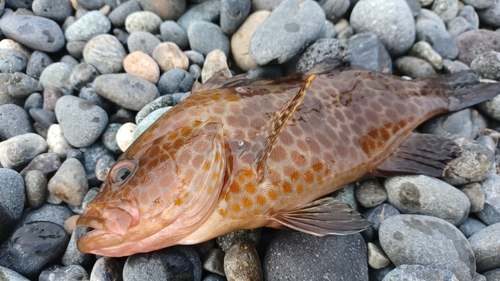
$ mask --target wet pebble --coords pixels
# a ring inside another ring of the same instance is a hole
[[[189,60],[185,54],[182,51],[175,43],[171,42],[165,42],[161,43],[154,48],[152,55],[153,59],[157,62],[162,71],[168,71],[175,68],[178,68],[186,70],[189,66]]]
[[[90,281],[112,281],[121,279],[122,273],[122,267],[120,263],[117,259],[108,257],[100,257],[95,263],[92,269],[90,276]]]
[[[500,33],[488,30],[482,29],[478,29],[465,32],[461,34],[454,38],[454,40],[457,46],[459,51],[458,60],[468,65],[479,55],[487,51],[495,51],[500,52]],[[477,42],[481,42],[481,44],[476,44]]]
[[[101,75],[96,78],[93,83],[93,87],[100,95],[113,102],[127,109],[138,111],[145,105],[159,96],[158,90],[156,86],[146,80],[131,74],[123,73],[118,74],[113,74]]]
[[[189,43],[186,31],[180,27],[177,23],[177,22],[169,20],[170,21],[164,21],[160,26],[160,31],[162,38],[164,42],[172,42],[176,44],[180,49],[185,49],[189,47]]]
[[[123,61],[126,55],[126,52],[123,46],[116,37],[108,34],[103,34],[92,38],[86,45],[83,52],[84,61],[94,66],[101,74],[114,73],[121,71]]]
[[[132,1],[127,1],[120,4],[119,6],[112,10],[108,17],[113,26],[119,27],[124,25],[126,20],[127,16],[135,12],[141,11],[141,7],[139,3],[134,0],[130,0]]]
[[[433,20],[424,19],[417,21],[416,25],[417,41],[425,41],[429,43],[437,53],[441,55],[441,58],[454,59],[458,56],[459,50],[457,46],[449,34],[442,22],[437,22]]]
[[[233,34],[246,19],[250,12],[251,4],[251,0],[221,0],[221,9],[220,22],[221,30],[226,34]]]
[[[82,266],[76,265],[61,266],[59,265],[52,265],[42,271],[39,277],[38,281],[55,281],[76,280],[80,280],[84,281],[89,279],[88,273],[86,271]]]
[[[467,239],[484,228],[488,226],[486,225],[480,221],[471,217],[469,217],[458,227]]]
[[[138,31],[143,31],[153,33],[157,33],[162,22],[162,19],[158,15],[148,11],[140,11],[129,14],[126,18],[125,21],[125,28],[129,34]]]
[[[46,53],[39,51],[34,51],[28,60],[26,71],[26,74],[38,80],[40,76],[44,69],[49,65],[53,63],[53,60]]]
[[[484,193],[481,187],[481,184],[477,183],[470,183],[459,187],[459,190],[465,194],[468,198],[471,204],[470,211],[470,213],[474,213],[483,210],[484,207],[485,197]]]
[[[391,271],[384,277],[384,281],[414,280],[459,280],[453,273],[453,272],[446,268],[432,265],[408,265],[404,264],[397,267]]]
[[[232,75],[227,64],[227,58],[225,54],[220,50],[216,49],[207,54],[202,70],[201,77],[202,75],[202,83],[204,83],[219,72],[226,77],[231,77]]]
[[[500,222],[500,176],[495,174],[491,174],[486,180],[481,183],[481,187],[485,197],[484,206],[482,211],[475,213],[483,222],[489,225],[495,224]]]
[[[403,56],[396,60],[396,65],[399,70],[404,74],[409,76],[413,78],[424,78],[432,76],[436,74],[435,70],[430,63],[422,59],[414,57],[407,56]]]
[[[349,56],[347,51],[347,47],[339,40],[334,38],[324,38],[318,40],[307,48],[300,56],[296,65],[296,72],[306,72],[312,68],[317,64],[322,61],[326,59],[336,59],[340,62],[349,61]]]
[[[368,208],[372,208],[377,206],[381,204],[387,200],[387,192],[378,181],[372,180],[367,181],[363,182],[356,187],[355,191],[355,195],[357,200],[363,207]]]
[[[241,242],[250,242],[255,246],[259,243],[261,235],[261,230],[259,227],[258,229],[244,230],[240,230],[236,231],[217,237],[216,242],[219,247],[225,252],[226,252],[234,245]]]
[[[221,4],[221,0],[208,0],[198,4],[190,9],[179,18],[177,22],[186,32],[192,23],[199,21],[213,22],[215,20],[220,17]]]
[[[21,218],[25,200],[25,184],[21,175],[17,172],[13,170],[4,168],[0,168],[0,239],[2,240],[8,236],[16,222]]]
[[[224,257],[224,270],[226,277],[229,281],[235,281],[252,280],[259,281],[263,280],[263,276],[262,267],[256,250],[253,244],[248,242],[239,242],[231,247],[226,253]]]
[[[230,48],[229,44],[229,40],[218,25],[209,22],[201,21],[196,22],[192,23],[187,31],[188,38],[191,49],[205,55],[214,50],[219,49],[223,51],[226,55],[229,55]]]
[[[160,70],[158,65],[154,59],[148,55],[140,51],[136,51],[127,55],[123,63],[123,65],[125,72],[129,73],[144,79],[154,84],[158,81],[160,74]]]
[[[26,134],[18,135],[0,143],[0,164],[5,168],[18,169],[29,163],[34,157],[42,153],[47,151],[47,144],[45,140],[40,135],[32,133],[28,133]]]
[[[30,223],[41,221],[47,222],[51,222],[63,227],[66,220],[74,214],[71,211],[67,206],[61,205],[45,204],[37,209],[29,208],[25,209],[22,216],[17,225],[17,227]]]
[[[25,70],[27,65],[27,58],[20,52],[14,50],[6,49],[0,49],[0,73],[11,73],[20,72]]]
[[[500,72],[497,70],[500,69],[500,52],[492,51],[488,51],[479,55],[472,61],[470,65],[471,69],[476,71],[484,78],[489,79],[496,80],[500,79]]]
[[[430,63],[434,69],[438,70],[442,69],[443,65],[442,64],[442,57],[435,51],[434,50],[430,44],[424,41],[420,41],[416,43],[415,43],[409,53],[411,55],[422,59]]]
[[[363,32],[354,35],[348,40],[347,47],[351,66],[356,67],[360,67],[375,71],[386,73],[392,73],[392,60],[387,50],[378,36],[372,32]]]
[[[330,236],[319,237],[299,232],[291,231],[284,231],[279,234],[271,243],[267,249],[263,264],[264,279],[269,281],[278,280],[318,280],[328,278],[331,280],[368,280],[368,275],[366,245],[360,234],[341,236],[334,235]]]
[[[98,11],[90,11],[76,21],[68,27],[65,31],[65,36],[68,42],[81,41],[85,42],[90,40],[91,38],[101,34],[105,34],[109,32],[111,28],[111,23],[107,17]]]
[[[21,175],[24,176],[30,171],[35,170],[41,171],[45,176],[55,171],[59,168],[61,164],[60,159],[58,155],[54,153],[44,153],[39,155],[38,155],[32,159],[26,167],[21,171]]]
[[[477,271],[481,272],[500,267],[500,257],[497,250],[500,246],[500,240],[496,239],[500,234],[500,223],[496,223],[489,226],[479,231],[473,235],[468,239],[474,253],[476,260]]]
[[[379,231],[379,237],[381,245],[384,251],[393,263],[397,266],[408,264],[434,265],[446,268],[450,270],[456,275],[459,280],[471,280],[475,273],[475,263],[474,254],[471,247],[461,232],[451,224],[442,219],[429,216],[417,215],[396,215],[388,218],[382,222]]]
[[[162,74],[158,83],[158,87],[159,91],[162,96],[166,95],[170,95],[178,92],[183,93],[190,91],[194,83],[194,79],[190,73],[178,68],[174,68]],[[172,103],[167,105],[173,105]]]
[[[0,139],[5,140],[12,138],[12,137],[28,133],[34,132],[33,128],[30,122],[29,117],[25,110],[21,107],[14,104],[5,104],[0,106]]]
[[[87,254],[80,252],[77,248],[77,240],[89,231],[89,227],[76,226],[72,233],[66,249],[61,259],[61,263],[66,266],[73,265],[77,265],[82,266],[88,268],[95,261],[95,257],[91,254]]]
[[[133,142],[135,133],[137,126],[136,124],[132,123],[129,122],[122,125],[117,132],[116,137],[117,144],[119,147],[121,151],[125,151],[131,144]]]
[[[223,276],[225,276],[224,263],[224,253],[221,249],[217,248],[213,248],[205,255],[202,262],[203,268],[204,269],[210,272]],[[262,270],[260,266],[259,267],[260,271],[260,272],[262,276]],[[233,258],[237,259],[239,257],[233,257]],[[255,252],[255,247],[254,250]],[[258,256],[257,259],[258,261]]]
[[[48,183],[48,191],[70,205],[77,206],[81,205],[84,197],[89,188],[84,168],[81,163],[81,162],[74,158],[69,158],[63,162],[60,167]]]
[[[24,178],[26,187],[26,198],[28,203],[30,207],[35,208],[39,208],[44,204],[47,193],[47,180],[42,172],[35,170],[31,170],[33,171],[28,172]]]

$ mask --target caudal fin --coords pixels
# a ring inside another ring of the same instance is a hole
[[[483,83],[479,81],[479,75],[473,71],[465,71],[454,74],[440,76],[441,82],[444,86],[445,93],[449,98],[449,111],[456,111],[482,102],[494,97],[500,93],[500,83]]]

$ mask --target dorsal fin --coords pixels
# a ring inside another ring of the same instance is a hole
[[[249,163],[256,174],[259,181],[263,175],[262,173],[264,165],[274,146],[278,138],[289,120],[303,100],[307,91],[315,77],[315,75],[311,75],[293,97],[288,100],[256,134],[252,139],[248,147],[244,150],[240,156],[244,163]]]
[[[196,92],[201,92],[214,89],[218,89],[238,86],[239,84],[244,83],[246,79],[244,75],[239,75],[231,77],[225,75],[231,75],[222,70],[216,73],[204,83],[202,85],[198,82],[194,84],[192,90],[192,94]]]

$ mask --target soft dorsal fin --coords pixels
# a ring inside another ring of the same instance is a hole
[[[372,174],[376,176],[386,177],[394,175],[409,174],[422,174],[430,176],[439,177],[443,176],[449,162],[460,156],[461,152],[460,147],[452,140],[441,137],[436,135],[412,133],[401,145],[398,149],[381,163]]]
[[[293,210],[280,212],[273,215],[271,219],[285,226],[299,231],[318,236],[331,235],[329,234],[344,235],[356,233],[362,231],[368,227],[370,223],[364,219],[362,215],[353,209],[347,204],[335,199],[331,197],[325,197],[299,207]]]
[[[315,75],[311,75],[293,97],[288,100],[256,134],[251,140],[249,145],[242,153],[240,157],[246,163],[250,163],[259,181],[263,175],[262,173],[265,162],[270,154],[274,145],[276,144],[278,138],[289,120],[303,100],[307,91],[315,77]]]

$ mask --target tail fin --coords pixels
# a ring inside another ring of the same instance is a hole
[[[479,75],[473,71],[464,71],[459,73],[441,76],[442,81],[441,82],[444,86],[445,95],[449,97],[449,111],[456,111],[482,102],[494,97],[500,93],[500,83],[481,83],[479,80]]]

